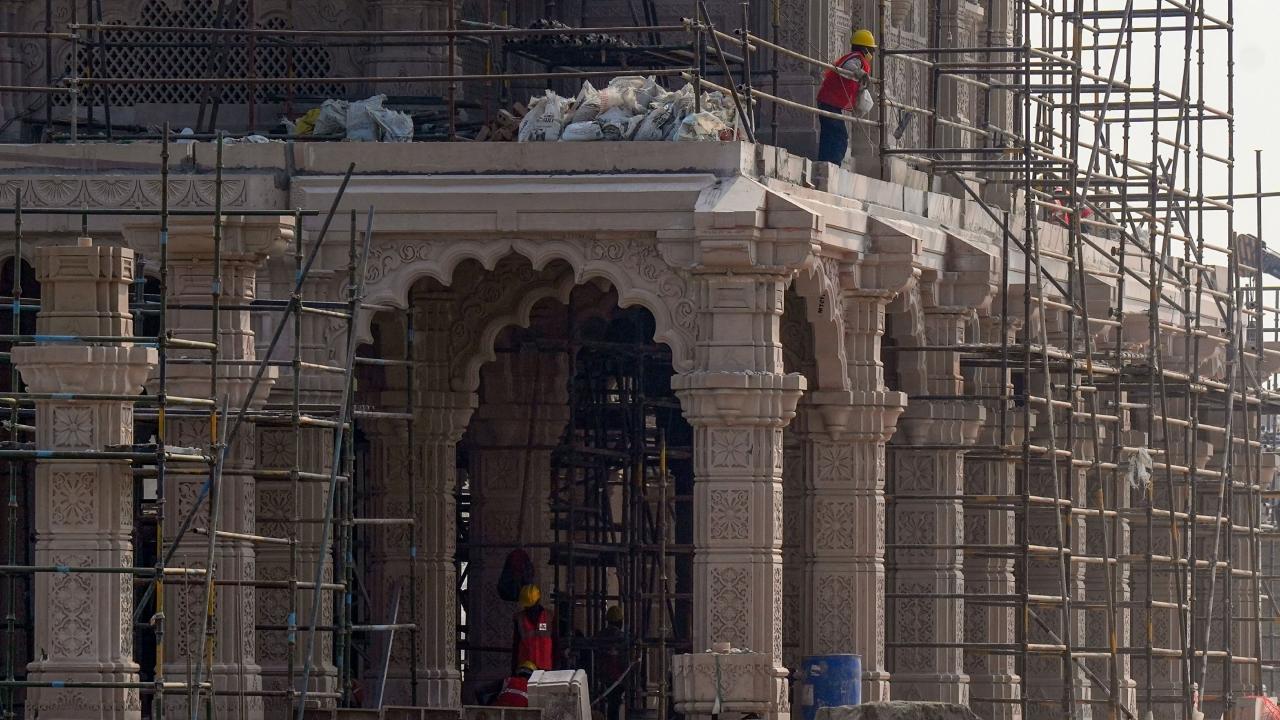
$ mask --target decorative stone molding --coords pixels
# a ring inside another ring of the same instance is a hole
[[[83,207],[106,208],[159,208],[162,182],[158,177],[132,177],[125,175],[90,177],[52,175],[35,177],[17,177],[0,180],[0,203],[12,208],[15,194],[21,193],[24,207],[39,208],[72,208]],[[213,207],[216,181],[208,176],[169,179],[169,204],[171,208]],[[228,178],[223,180],[222,199],[224,208],[244,207],[248,204],[250,194],[247,180]]]

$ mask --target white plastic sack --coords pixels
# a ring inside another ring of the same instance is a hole
[[[659,101],[655,101],[634,135],[635,141],[658,141],[673,140],[681,122],[692,109],[693,104],[692,87],[686,84],[680,91],[665,94]]]
[[[675,141],[716,141],[732,138],[733,130],[725,121],[712,112],[704,111],[698,113],[690,114],[681,122],[675,137]]]
[[[605,110],[600,93],[593,87],[589,81],[584,81],[582,86],[574,102],[572,115],[569,119],[569,123],[578,123],[594,120]]]
[[[383,106],[386,96],[380,94],[363,100],[350,103],[347,108],[346,123],[346,139],[351,141],[372,142],[378,140],[378,125],[374,118],[374,113],[383,110]]]
[[[342,134],[346,132],[348,102],[344,100],[329,99],[324,101],[321,107],[321,111],[316,121],[313,133],[315,135],[327,135]]]
[[[560,140],[568,142],[573,141],[595,141],[603,139],[603,132],[600,125],[594,121],[572,123],[566,126],[560,136]]]
[[[519,142],[555,141],[560,139],[565,120],[567,101],[548,89],[542,98],[531,99],[528,112],[521,120],[517,138]]]
[[[412,117],[405,113],[385,108],[370,108],[369,113],[381,131],[381,140],[385,142],[409,142],[413,140],[414,129]]]
[[[869,88],[864,87],[860,90],[855,109],[855,113],[861,117],[866,117],[874,109],[875,105],[874,99]]]
[[[599,92],[599,96],[601,107],[601,115],[615,108],[623,110],[629,116],[637,114],[642,110],[636,99],[636,92],[634,88],[626,86],[617,87],[609,86]]]
[[[661,141],[666,139],[671,129],[676,124],[676,119],[673,107],[671,103],[659,104],[655,103],[654,107],[644,116],[633,138],[637,141]]]
[[[602,139],[612,141],[627,141],[632,140],[645,116],[637,115],[625,117],[615,109],[615,118],[607,119],[603,116],[595,122],[600,126],[602,133]]]
[[[640,76],[620,76],[615,78],[608,84],[621,92],[626,89],[630,89],[634,95],[637,112],[647,112],[653,102],[657,100],[663,95],[667,94],[665,90],[660,87],[653,76],[644,77]]]

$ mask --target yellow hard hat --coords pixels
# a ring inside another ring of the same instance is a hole
[[[877,46],[875,38],[873,34],[869,29],[857,29],[851,36],[851,45],[872,48],[876,48]]]
[[[541,598],[541,592],[537,585],[530,584],[522,587],[519,596],[519,605],[523,608],[531,607],[538,604]]]
[[[523,670],[527,670],[531,672],[538,669],[537,665],[532,661],[524,661],[519,665],[519,669]]]
[[[613,623],[621,623],[623,620],[623,611],[621,607],[617,605],[611,605],[606,612],[606,621]]]

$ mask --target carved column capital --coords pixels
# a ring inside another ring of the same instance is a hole
[[[794,418],[798,401],[805,388],[805,378],[799,373],[771,373],[696,371],[672,377],[672,385],[681,401],[686,419],[694,426],[722,425],[763,425],[781,428]]]

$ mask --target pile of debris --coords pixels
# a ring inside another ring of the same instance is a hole
[[[414,121],[409,114],[383,107],[387,96],[379,94],[361,101],[350,101],[339,99],[328,99],[318,108],[314,108],[296,120],[280,119],[289,135],[344,138],[350,141],[379,142],[411,142],[414,135]]]
[[[653,77],[623,76],[612,79],[607,86],[598,90],[585,80],[575,99],[564,98],[549,90],[541,97],[532,98],[519,124],[517,138],[519,142],[580,141],[728,141],[742,138],[744,133],[732,101],[719,92],[701,94],[701,111],[695,112],[694,88],[689,83],[675,93],[668,91],[657,84]],[[491,139],[498,140],[500,128],[491,133]]]

